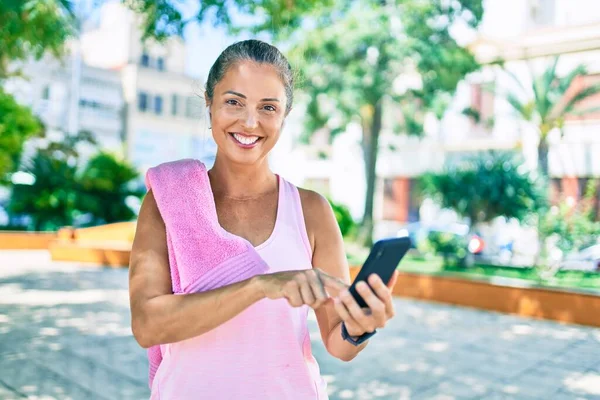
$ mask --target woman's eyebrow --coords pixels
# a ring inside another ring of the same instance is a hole
[[[247,99],[247,97],[241,93],[230,90],[227,91],[223,93],[226,94],[232,94],[236,96],[240,97],[244,99]],[[280,100],[276,98],[264,98],[260,100],[263,101],[281,102],[280,101]]]

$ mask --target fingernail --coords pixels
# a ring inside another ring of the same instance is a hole
[[[358,283],[357,286],[358,289],[365,289],[367,288],[367,284],[364,282],[362,281]]]

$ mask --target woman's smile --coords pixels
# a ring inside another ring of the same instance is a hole
[[[234,143],[235,143],[240,147],[246,149],[250,149],[255,147],[263,138],[255,135],[251,135],[239,132],[228,132]]]

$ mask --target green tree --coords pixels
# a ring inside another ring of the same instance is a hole
[[[479,223],[488,222],[499,216],[516,219],[523,222],[546,206],[545,192],[542,187],[540,178],[534,178],[531,173],[523,171],[519,163],[511,155],[490,153],[485,155],[464,161],[451,166],[441,173],[429,173],[421,177],[420,184],[422,193],[437,201],[442,207],[451,209],[461,216],[468,218],[472,227]]]
[[[438,117],[442,115],[449,97],[464,76],[478,67],[472,55],[458,45],[450,34],[450,27],[460,19],[475,28],[483,15],[481,1],[425,1],[413,0],[389,2],[363,0],[354,2],[348,9],[317,21],[317,26],[311,29],[291,53],[294,63],[300,66],[304,77],[303,91],[308,99],[306,132],[308,136],[320,128],[327,128],[332,136],[345,131],[347,124],[355,120],[362,126],[362,145],[367,185],[365,205],[360,237],[366,244],[370,244],[373,226],[373,206],[379,139],[383,126],[385,107],[391,115],[401,115],[397,122],[403,121],[400,131],[412,135],[422,135],[424,114],[432,110]],[[396,90],[394,80],[411,76],[413,82],[405,85],[405,90]]]
[[[43,135],[43,127],[38,118],[34,116],[29,108],[17,104],[13,97],[7,94],[0,87],[0,184],[7,184],[7,180],[8,174],[14,171],[18,166],[24,142],[30,137]]]
[[[8,210],[13,215],[28,215],[33,219],[31,228],[37,231],[46,230],[55,230],[60,227],[72,224],[78,190],[76,180],[76,166],[68,163],[65,159],[53,157],[47,153],[39,151],[25,164],[23,171],[32,175],[36,179],[32,185],[18,184],[13,185]]]
[[[584,65],[577,66],[563,76],[558,75],[556,68],[560,57],[556,57],[551,65],[540,75],[531,77],[531,85],[525,84],[509,71],[505,71],[514,80],[517,91],[506,93],[506,99],[521,118],[535,125],[538,131],[539,138],[538,149],[538,162],[541,173],[546,177],[548,176],[548,154],[549,150],[548,135],[553,129],[558,128],[561,134],[565,119],[568,115],[584,115],[599,109],[577,110],[579,104],[590,97],[600,93],[600,84],[591,85],[567,97],[567,93],[576,79],[585,76],[587,72]]]
[[[21,74],[19,63],[32,58],[38,60],[46,53],[50,53],[57,57],[63,54],[65,41],[73,33],[71,2],[67,0],[2,0],[0,4],[0,86],[5,78]],[[6,173],[12,172],[18,165],[24,142],[30,137],[43,132],[41,124],[28,108],[18,105],[12,96],[0,89],[0,183],[5,183]]]
[[[18,72],[18,70],[12,69],[10,64],[16,61],[24,61],[30,58],[39,59],[47,52],[59,57],[64,49],[64,43],[73,32],[73,16],[71,12],[71,2],[67,0],[1,0],[0,5],[0,80]]]
[[[140,175],[136,169],[128,163],[117,158],[113,155],[105,152],[100,152],[90,159],[78,179],[81,188],[81,192],[77,200],[77,208],[79,212],[92,214],[94,218],[93,224],[110,223],[130,220],[136,215],[126,204],[126,199],[130,196],[141,197],[143,193],[132,190],[129,185]]]

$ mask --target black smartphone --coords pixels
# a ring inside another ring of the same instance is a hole
[[[372,274],[377,274],[386,285],[389,282],[394,272],[402,259],[410,248],[411,243],[409,237],[403,237],[399,238],[393,238],[380,240],[373,245],[369,255],[349,289],[350,292],[360,306],[361,307],[368,307],[366,303],[357,291],[355,286],[359,281],[364,281],[368,284],[367,278]]]

